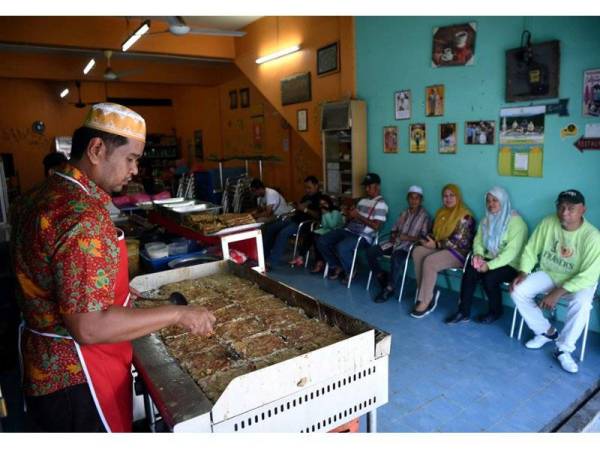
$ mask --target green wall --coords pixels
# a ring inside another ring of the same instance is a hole
[[[539,220],[554,210],[554,201],[558,192],[568,188],[580,189],[586,197],[588,209],[586,216],[596,227],[600,227],[600,151],[579,152],[573,145],[576,137],[560,138],[560,130],[571,122],[579,127],[578,137],[583,134],[585,124],[600,120],[582,116],[582,83],[584,70],[600,68],[600,17],[356,17],[356,73],[358,98],[366,100],[368,113],[368,168],[382,177],[382,191],[390,206],[390,213],[386,229],[390,228],[400,211],[406,207],[405,194],[409,185],[418,184],[425,189],[425,206],[432,215],[440,205],[440,190],[446,183],[453,182],[461,187],[466,203],[480,220],[484,212],[485,191],[496,184],[509,190],[514,207],[521,212],[531,231]],[[547,114],[545,124],[543,178],[501,177],[497,171],[499,114],[502,107],[535,105],[553,101],[509,103],[505,102],[505,51],[520,46],[521,33],[525,28],[531,32],[533,44],[559,39],[561,56],[559,97],[569,99],[569,118]],[[476,21],[475,64],[471,66],[431,68],[432,28]],[[464,121],[496,120],[496,145],[464,145]],[[443,117],[425,118],[425,86],[445,84],[445,113]],[[455,155],[438,154],[438,123],[456,122],[458,126],[458,149]],[[428,138],[428,151],[424,154],[408,153],[408,123],[426,122]],[[410,120],[395,121],[393,92],[410,88],[412,95],[412,116]],[[383,126],[398,125],[400,151],[395,154],[383,154]],[[598,312],[596,307],[592,327],[598,329]]]
[[[588,208],[587,219],[600,228],[600,151],[579,152],[573,145],[574,137],[560,138],[560,130],[572,121],[580,128],[579,135],[583,135],[585,123],[600,120],[582,116],[582,90],[583,70],[600,68],[600,17],[529,17],[356,17],[357,97],[366,100],[368,111],[368,167],[382,177],[382,189],[391,206],[390,218],[395,218],[404,204],[405,192],[410,184],[420,184],[425,190],[425,206],[433,214],[440,205],[440,190],[445,183],[454,182],[461,187],[467,204],[480,220],[484,211],[484,191],[494,185],[503,186],[509,191],[514,207],[520,211],[531,228],[545,215],[552,212],[557,193],[563,189],[574,188],[581,190],[586,197]],[[464,122],[468,120],[495,120],[498,131],[500,108],[544,103],[548,101],[509,103],[504,101],[505,79],[505,51],[519,46],[523,29],[530,30],[533,44],[556,39],[560,41],[560,98],[568,98],[570,116],[546,115],[543,178],[501,177],[497,173],[498,134],[496,130],[496,145],[464,145]],[[475,65],[470,66],[431,68],[432,33],[433,27],[476,21]],[[445,84],[446,96],[444,117],[425,118],[425,86]],[[438,154],[438,123],[456,122],[458,126],[458,152],[454,155]],[[412,154],[408,152],[408,123],[423,122],[427,124],[428,150],[426,154]],[[400,89],[411,89],[413,101],[411,120],[395,120],[393,94]],[[398,125],[400,149],[398,154],[383,154],[382,128],[387,125]]]

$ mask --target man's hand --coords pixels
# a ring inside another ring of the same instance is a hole
[[[130,293],[130,303],[133,303],[138,297],[142,297],[142,294],[134,288],[130,287],[129,289]]]
[[[354,208],[356,207],[350,207],[348,211],[348,217],[352,218],[350,219],[355,219],[359,217],[360,215],[358,209]]]
[[[539,304],[540,309],[552,310],[555,308],[562,295],[563,295],[567,292],[563,288],[559,287],[556,287],[545,296],[543,298]]]
[[[178,325],[189,330],[193,334],[207,336],[211,335],[213,332],[213,326],[216,320],[214,315],[204,307],[194,305],[192,306],[181,307],[181,313],[178,321]]]
[[[523,272],[520,272],[517,276],[512,282],[509,289],[510,292],[514,292],[513,291],[517,285],[524,281],[527,277],[529,275]]]

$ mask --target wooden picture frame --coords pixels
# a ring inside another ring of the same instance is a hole
[[[506,51],[506,84],[505,101],[510,102],[517,102],[540,99],[555,98],[559,97],[560,49],[558,40],[548,41],[548,42],[512,49]]]
[[[243,108],[248,108],[250,105],[250,103],[249,88],[243,88],[239,90],[240,107]]]
[[[230,108],[231,110],[236,109],[237,109],[238,105],[238,95],[236,90],[231,90],[230,92],[229,90]]]
[[[444,116],[445,90],[444,85],[440,85],[426,86],[425,101],[425,107],[426,105],[425,115],[428,117]]]
[[[398,153],[398,126],[383,126],[383,149],[384,153]]]
[[[204,159],[203,138],[203,131],[201,130],[194,130],[194,153],[195,159],[203,160]]]
[[[437,27],[433,29],[433,37],[431,63],[433,68],[442,67],[473,65],[475,58],[474,56],[476,32],[477,26],[475,22],[466,23],[441,27]]]
[[[478,120],[476,121],[466,121],[464,131],[464,143],[467,145],[495,145],[496,122],[492,120]]]
[[[281,96],[282,106],[298,103],[306,102],[311,100],[311,81],[310,72],[305,72],[292,75],[284,78],[280,81],[281,89]]]
[[[307,109],[301,109],[297,111],[297,131],[302,132],[304,132],[308,130],[308,113]]]
[[[427,150],[427,146],[426,123],[415,123],[409,125],[409,152],[414,153],[425,153]]]
[[[456,154],[457,148],[457,123],[442,123],[438,125],[438,147],[439,153],[444,154]]]
[[[334,42],[318,49],[317,52],[317,75],[322,76],[331,74],[339,72],[340,68],[339,49],[339,42]]]
[[[396,120],[402,120],[411,118],[411,90],[401,90],[394,93],[395,117]]]

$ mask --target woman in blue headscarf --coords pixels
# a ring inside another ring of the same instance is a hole
[[[476,319],[481,323],[489,324],[498,319],[502,314],[502,300],[501,283],[506,282],[511,282],[518,273],[516,269],[520,255],[528,234],[527,226],[519,214],[512,208],[509,196],[506,190],[496,186],[489,190],[485,195],[486,209],[486,215],[480,223],[473,244],[473,256],[463,276],[459,301],[458,311],[445,320],[448,325],[469,321],[473,295],[478,282],[482,282],[483,288],[489,301],[489,312],[480,316]]]

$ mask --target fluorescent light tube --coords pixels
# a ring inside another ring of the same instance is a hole
[[[69,93],[69,89],[67,88],[65,88],[60,94],[60,98],[62,98],[66,97]]]
[[[92,58],[88,63],[83,70],[83,73],[86,75],[90,72],[95,65],[95,59]]]
[[[295,46],[290,47],[270,54],[256,59],[256,64],[261,64],[281,57],[295,52],[299,50],[300,46],[299,45],[295,45]]]
[[[146,19],[142,24],[125,42],[122,46],[122,51],[125,52],[147,32],[150,28],[150,21]]]

